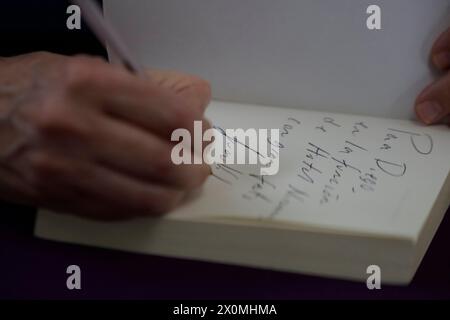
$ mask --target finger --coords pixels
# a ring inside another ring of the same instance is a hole
[[[68,64],[65,76],[65,84],[69,89],[72,100],[80,102],[80,106],[99,107],[107,113],[155,132],[167,138],[173,130],[182,127],[187,127],[186,122],[190,123],[201,118],[210,98],[210,92],[209,85],[204,81],[195,77],[172,72],[155,71],[151,80],[141,79],[118,67],[110,65],[100,59],[96,59],[88,57],[78,57],[71,60]]]
[[[172,71],[165,71],[152,69],[148,71],[151,79],[158,85],[164,88],[167,88],[187,101],[188,105],[198,109],[201,114],[203,114],[211,99],[211,88],[208,82],[198,77]]]
[[[205,180],[205,176],[211,172],[206,165],[187,166],[174,166],[169,156],[163,157],[172,153],[172,149],[178,142],[169,137],[163,138],[139,127],[131,125],[116,118],[110,117],[86,110],[77,110],[81,112],[55,113],[46,112],[46,119],[39,126],[40,134],[33,138],[36,145],[51,149],[56,149],[67,156],[78,157],[82,156],[111,165],[114,169],[125,171],[140,178],[155,179],[162,183],[173,184],[180,188],[190,188],[198,186]],[[205,131],[211,128],[211,124],[206,119],[196,122],[186,122],[185,126],[189,128],[191,151],[201,157],[202,153],[208,142],[201,143]],[[96,157],[89,158],[90,154]]]
[[[450,111],[450,73],[447,74],[425,89],[417,98],[415,108],[417,116],[426,124],[449,123],[447,122]]]
[[[134,124],[146,130],[157,134],[165,139],[169,139],[173,131],[179,128],[185,128],[192,132],[194,127],[194,121],[202,120],[203,116],[203,112],[199,106],[193,105],[192,99],[185,95],[176,94],[165,88],[158,88],[153,84],[142,87],[136,87],[133,92],[118,91],[112,95],[108,93],[102,102],[98,101],[103,105],[103,111],[107,114],[125,122]]]
[[[138,217],[152,214],[152,210],[132,209],[135,207],[126,206],[121,202],[107,200],[100,198],[96,195],[93,195],[77,186],[71,186],[63,181],[54,180],[53,185],[46,188],[44,193],[42,190],[40,196],[33,205],[60,213],[71,214],[84,217],[89,219],[103,221],[118,221],[127,220]]]
[[[184,101],[168,89],[160,87],[156,83],[139,78],[120,68],[108,64],[98,59],[82,57],[71,60],[68,64],[65,76],[65,85],[68,89],[69,99],[75,102],[80,107],[86,107],[90,109],[98,109],[125,121],[130,122],[167,137],[180,122],[179,119],[195,118],[195,108],[189,108]]]
[[[450,28],[443,33],[439,37],[434,44],[431,51],[431,59],[433,63],[438,69],[443,70],[450,68]]]
[[[156,134],[164,140],[170,142],[173,132],[178,129],[187,129],[193,138],[196,136],[196,126],[201,126],[201,137],[206,130],[211,129],[211,123],[203,117],[203,113],[193,110],[185,100],[179,97],[167,97],[171,102],[165,101],[161,103],[161,109],[156,102],[157,107],[150,107],[142,104],[142,100],[131,102],[130,99],[138,98],[134,95],[128,99],[129,103],[122,101],[122,103],[115,103],[111,101],[108,108],[109,110],[108,114],[117,120],[121,121],[126,124],[132,123],[152,134]]]
[[[210,170],[209,166],[205,164],[185,165],[175,165],[171,158],[173,144],[143,130],[128,125],[114,119],[105,118],[98,121],[96,135],[87,143],[91,153],[94,154],[95,160],[113,170],[117,170],[132,177],[150,182],[155,181],[173,188],[188,189],[199,187],[206,179],[210,175]]]
[[[64,211],[80,213],[78,208],[92,208],[100,212],[89,210],[89,213],[99,216],[103,215],[107,218],[130,217],[140,215],[158,215],[169,211],[175,207],[183,197],[184,193],[179,191],[163,187],[155,184],[145,183],[100,166],[54,153],[33,152],[27,156],[32,169],[27,176],[30,184],[38,191],[40,196],[38,201],[47,205],[58,206],[66,206]]]
[[[193,133],[193,129],[194,121],[202,120],[204,112],[210,101],[211,91],[208,82],[195,77],[168,71],[152,71],[150,74],[152,83],[147,83],[148,87],[142,89],[140,93],[135,93],[125,96],[111,96],[106,106],[108,113],[134,123],[144,128],[155,132],[165,138],[169,138],[173,131],[179,128],[185,128]],[[203,129],[208,129],[206,124]],[[156,84],[157,88],[153,88]]]

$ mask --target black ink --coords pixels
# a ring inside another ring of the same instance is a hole
[[[345,148],[344,146],[344,150],[338,152],[348,154],[353,152],[354,151],[350,148],[346,146]]]
[[[298,178],[299,177],[303,179],[307,182],[313,184],[314,184],[314,180],[312,178],[309,174],[309,170],[310,169],[302,167],[304,168],[301,168],[301,169],[303,173],[304,174],[298,174]]]
[[[286,193],[278,203],[274,210],[271,213],[269,217],[272,218],[279,214],[284,208],[285,207],[290,204],[290,200],[293,199],[301,203],[304,203],[305,198],[309,197],[308,193],[305,192],[297,188],[291,184],[288,185],[289,189]]]
[[[384,140],[384,141],[388,141],[393,139],[397,139],[398,137],[392,134],[387,134],[385,139]]]
[[[367,149],[361,146],[351,142],[347,140],[346,139],[345,143],[349,144],[364,151],[368,151]]]
[[[361,170],[349,164],[343,159],[344,160],[339,160],[333,157],[332,156],[332,160],[333,160],[339,163],[345,167],[346,168],[350,168],[356,171],[361,174]]]
[[[242,175],[242,172],[237,170],[233,169],[230,167],[224,164],[216,164],[216,168],[219,170],[223,170],[224,171],[230,175],[236,180],[238,180],[239,179],[237,175],[237,174]]]
[[[322,171],[321,171],[315,167],[314,167],[313,163],[309,163],[305,161],[302,162],[307,166],[309,170],[313,170],[319,173],[320,174],[322,174]]]
[[[265,160],[266,157],[256,150],[255,150],[246,144],[238,140],[237,137],[231,137],[226,134],[225,130],[220,127],[214,126],[213,128],[218,130],[224,137],[233,142],[239,144],[243,146],[247,149],[255,153],[262,158],[264,158]]]
[[[226,168],[226,169],[234,172],[238,174],[243,175],[243,172],[239,170],[232,168],[230,166],[223,164],[221,164],[217,165],[225,168]]]
[[[421,135],[416,133],[415,133],[407,131],[406,131],[395,129],[390,128],[387,130],[392,131],[402,133],[410,135],[419,136]]]
[[[322,131],[323,132],[327,132],[325,128],[323,127],[325,126],[318,126],[314,129],[318,129]]]
[[[360,132],[359,126],[360,127],[366,129],[368,129],[368,126],[363,122],[358,122],[354,124],[352,134],[353,136],[357,135],[355,134]]]
[[[364,128],[364,129],[368,129],[368,126],[362,121],[360,122],[355,123],[355,126],[360,126]]]
[[[329,153],[323,149],[317,146],[312,143],[309,143],[309,145],[315,148],[315,150],[307,149],[311,154],[322,157],[328,159],[328,157],[326,157],[330,155],[330,153]]]
[[[267,180],[264,175],[249,174],[249,176],[254,178],[258,180],[261,185],[265,185],[266,184],[273,188],[274,189],[276,189],[276,186],[272,183]]]
[[[213,173],[212,172],[212,176],[216,178],[222,182],[228,184],[228,185],[232,185],[233,184],[229,181]]]
[[[399,164],[379,159],[375,159],[377,165],[379,169],[380,169],[387,174],[394,177],[400,177],[404,175],[406,171],[406,165],[405,163]],[[400,169],[400,171],[396,173],[397,172],[392,172],[385,167],[384,165],[391,166],[393,170],[394,169]]]
[[[342,126],[338,124],[337,124],[333,118],[329,117],[325,117],[323,120],[324,122],[339,128]]]
[[[291,184],[288,185],[288,186],[291,190],[288,192],[292,192],[292,191],[304,197],[309,197],[309,194],[303,191],[302,191],[295,187]]]
[[[356,148],[367,152],[368,150],[365,148],[350,141],[346,140],[345,143]],[[343,151],[340,151],[340,153],[344,153],[348,154],[354,152],[352,151],[354,150],[347,146],[345,146]]]
[[[432,153],[434,146],[433,140],[431,136],[427,134],[424,135],[429,139],[429,149],[426,151],[419,150],[419,149],[414,139],[414,136],[410,136],[410,139],[413,146],[415,150],[419,153],[423,155],[428,155]]]
[[[300,121],[294,118],[290,117],[289,116],[288,120],[294,122],[298,125],[302,124],[301,123]]]
[[[293,128],[292,125],[287,124],[286,123],[283,127],[281,134],[281,137],[283,137],[289,134],[290,130],[294,129]]]
[[[278,141],[272,141],[271,137],[269,137],[268,139],[267,137],[267,142],[272,146],[276,148],[282,149],[286,147],[280,142]]]
[[[428,134],[420,134],[408,131],[401,130],[389,128],[388,130],[400,133],[406,134],[410,136],[410,140],[414,149],[420,154],[424,155],[428,155],[432,153],[434,147],[434,143],[432,137]],[[420,150],[422,149],[418,147],[417,142],[415,138],[421,137],[425,136],[427,139],[429,143],[428,144],[428,148],[424,150],[426,150],[427,151]]]
[[[343,172],[343,170],[342,166],[338,165],[337,164],[337,168],[334,173],[331,179],[329,180],[330,184],[333,184],[338,185],[340,181],[337,179],[342,177],[341,172]]]
[[[253,186],[252,185],[252,190],[248,192],[249,193],[243,195],[243,197],[249,200],[251,200],[255,198],[258,198],[263,200],[268,203],[269,203],[273,202],[264,194],[260,191],[258,190],[262,190],[264,187],[260,184],[258,183]],[[252,195],[253,197],[253,198],[249,196]]]

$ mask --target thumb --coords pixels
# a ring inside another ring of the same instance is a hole
[[[432,62],[438,69],[443,70],[450,68],[450,28],[443,33],[441,35],[435,42],[431,51],[431,58]]]
[[[426,124],[450,123],[450,72],[426,88],[424,90],[417,98],[415,108],[418,118]]]

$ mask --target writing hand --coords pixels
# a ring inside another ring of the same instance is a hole
[[[425,124],[450,123],[450,28],[438,38],[433,47],[431,53],[431,60],[434,66],[442,72],[442,76],[436,81],[424,89],[417,99],[415,109],[418,116]]]
[[[0,153],[10,150],[0,158],[0,197],[5,200],[28,204],[99,219],[120,219],[143,215],[162,214],[174,208],[189,190],[200,186],[210,174],[210,169],[207,165],[177,166],[173,164],[170,157],[172,146],[170,139],[173,129],[186,128],[192,131],[194,120],[204,120],[204,130],[210,128],[203,115],[210,98],[210,88],[206,82],[195,77],[169,72],[152,71],[151,81],[141,79],[100,59],[85,56],[69,57],[46,53],[35,53],[17,57],[0,59],[0,116],[4,117],[0,125]]]

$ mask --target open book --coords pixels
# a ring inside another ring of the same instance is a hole
[[[213,101],[207,111],[207,117],[219,128],[280,128],[279,172],[272,176],[259,176],[252,166],[218,164],[213,166],[213,173],[200,193],[166,216],[115,223],[95,222],[75,217],[40,211],[35,228],[36,235],[43,238],[135,252],[187,258],[350,279],[367,279],[367,266],[378,265],[381,269],[383,283],[410,283],[450,203],[450,130],[445,126],[426,127],[409,118],[415,94],[433,77],[427,65],[425,39],[437,36],[436,22],[448,13],[447,0],[437,0],[425,11],[424,1],[397,1],[395,5],[378,1],[404,18],[390,28],[405,30],[419,28],[409,15],[422,14],[421,37],[402,34],[402,43],[394,52],[386,46],[383,59],[358,58],[360,63],[379,70],[375,76],[378,86],[366,91],[365,80],[364,70],[342,67],[341,75],[346,85],[307,75],[299,76],[300,70],[293,57],[270,66],[272,72],[285,72],[291,89],[273,107],[265,106],[259,101],[264,95],[243,94],[246,82],[253,91],[257,86],[258,69],[265,67],[266,52],[244,57],[254,46],[243,38],[228,40],[234,45],[226,52],[219,54],[225,36],[230,37],[230,29],[213,24],[220,18],[236,19],[232,10],[225,11],[221,1],[194,1],[188,6],[181,1],[126,2],[105,0],[105,12],[129,39],[131,47],[148,65],[179,68],[204,75],[211,74],[216,64],[220,70],[228,58],[244,68],[237,74],[228,74],[225,69],[214,75],[213,88],[219,86],[219,98],[238,102]],[[163,54],[171,46],[160,39],[179,39],[189,37],[191,52],[203,52],[206,38],[211,55],[188,59]],[[295,9],[307,18],[306,7],[319,15],[324,6],[307,1],[281,1],[273,15],[273,20]],[[293,108],[292,102],[297,96],[297,85],[289,81],[296,78],[302,84],[309,79],[323,83],[313,91],[298,87],[313,104],[323,102],[322,108]],[[276,32],[291,40],[299,35],[289,34],[290,25],[279,24],[268,42],[293,49],[292,41],[280,42]],[[336,5],[327,3],[345,26],[350,4],[357,5],[358,1],[345,0]],[[258,13],[263,16],[269,1],[247,1],[261,9],[247,27],[255,30],[266,20],[257,18]],[[296,50],[304,46],[312,52],[299,51],[307,58],[317,49],[307,45],[313,43],[313,35],[304,35]],[[355,41],[345,44],[355,49],[373,42],[386,45],[385,38],[377,36],[362,43]],[[377,105],[377,101],[369,101],[353,111],[365,96],[376,96],[383,92],[379,108],[367,107]],[[347,90],[354,92],[355,102],[348,104]],[[192,34],[185,26],[192,24],[199,33]],[[337,90],[333,105],[328,90]],[[284,49],[271,46],[271,53],[275,55]],[[406,14],[398,5],[403,3],[411,9]],[[332,62],[345,62],[341,56],[333,56]],[[319,28],[324,21],[307,20]],[[387,64],[394,63],[395,69],[381,65],[385,59]],[[229,79],[235,79],[241,91],[232,90],[237,88]],[[245,11],[246,4],[233,3]],[[147,44],[142,41],[142,33],[149,39]],[[318,60],[312,62],[318,70],[320,65]],[[379,75],[393,74],[383,80]],[[352,35],[363,41],[358,35],[361,30]],[[231,27],[237,38],[240,33]],[[180,19],[178,26],[170,24]],[[269,85],[261,79],[262,87]],[[349,5],[339,9],[343,2]],[[153,51],[153,57],[144,56]],[[194,11],[191,6],[203,9]],[[185,18],[177,16],[182,11]],[[392,108],[397,102],[398,110]]]

